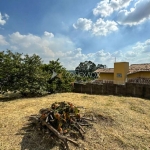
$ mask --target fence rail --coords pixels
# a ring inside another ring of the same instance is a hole
[[[96,84],[91,83],[83,84],[75,83],[74,86],[74,92],[79,93],[96,94],[112,95],[116,95],[129,96],[142,97],[150,99],[150,84],[130,83],[125,82],[127,83],[123,85],[124,84],[108,84],[110,83]]]
[[[126,81],[124,84],[123,81],[119,81],[109,80],[95,80],[90,83],[95,84],[106,84],[104,83],[115,84],[113,83],[117,84],[121,85],[119,84],[124,85],[127,83],[131,83],[144,84],[150,84],[150,78],[145,78],[140,77],[136,78],[130,78],[126,79]]]
[[[132,83],[145,84],[150,84],[150,78],[144,78],[138,77],[140,78],[131,78],[127,79],[127,83]]]

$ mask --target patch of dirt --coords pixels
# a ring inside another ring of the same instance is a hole
[[[114,124],[114,120],[111,116],[107,116],[100,114],[99,114],[95,115],[95,116],[98,121],[99,122],[104,125],[112,126]]]

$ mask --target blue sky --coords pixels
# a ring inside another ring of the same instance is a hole
[[[0,0],[0,51],[9,49],[13,51],[31,55],[35,53],[39,55],[46,64],[50,60],[55,60],[59,58],[62,65],[68,69],[75,69],[79,63],[87,60],[91,60],[96,64],[104,64],[108,67],[113,67],[116,56],[116,61],[127,61],[131,64],[140,63],[150,63],[150,0],[77,0],[12,0]]]

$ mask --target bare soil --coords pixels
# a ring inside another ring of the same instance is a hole
[[[35,98],[22,98],[12,100],[4,101],[1,96],[0,101],[0,150],[59,150],[60,148],[59,143],[54,140],[41,139],[41,135],[39,133],[32,131],[28,131],[24,128],[28,122],[27,120],[30,115],[37,114],[41,108],[45,108],[50,107],[52,103],[64,101],[71,102],[77,106],[83,106],[84,109],[81,108],[81,113],[93,114],[97,120],[97,122],[93,124],[93,128],[86,128],[85,140],[79,139],[76,141],[80,144],[79,148],[69,143],[70,150],[150,150],[150,101],[145,99],[129,97],[108,96],[94,95],[71,93],[63,93],[61,94],[54,94],[43,97]]]

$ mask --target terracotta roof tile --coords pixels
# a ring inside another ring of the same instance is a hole
[[[150,63],[147,63],[143,64],[131,64],[129,67],[129,73],[133,73],[141,71],[150,71]],[[109,73],[113,73],[114,72],[114,68],[106,68],[102,69],[98,69],[95,71],[93,72],[103,73],[101,72],[105,73],[105,72]]]
[[[143,64],[133,64],[129,66],[129,73],[132,73],[142,71],[150,71],[150,63],[147,63]]]
[[[102,72],[105,73],[103,72],[112,73],[114,72],[114,68],[106,68],[104,69],[98,69],[95,71],[93,72],[97,72],[100,73]]]

